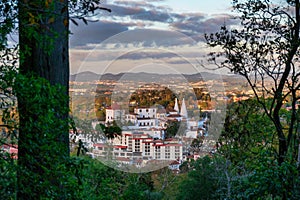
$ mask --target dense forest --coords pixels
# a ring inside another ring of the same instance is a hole
[[[109,13],[111,10],[101,6],[101,0],[30,0],[2,0],[0,4],[0,69],[1,131],[0,142],[0,199],[187,199],[300,199],[300,168],[299,143],[300,139],[299,126],[299,88],[300,4],[299,0],[274,1],[264,0],[232,0],[232,7],[236,12],[240,24],[238,28],[230,28],[225,25],[221,27],[219,32],[205,35],[206,44],[217,50],[209,53],[209,61],[221,68],[226,68],[244,77],[255,94],[253,99],[232,103],[227,106],[225,123],[220,138],[215,144],[218,151],[195,160],[189,159],[180,165],[180,173],[173,173],[168,167],[153,172],[131,174],[112,169],[80,152],[70,149],[69,130],[76,130],[76,125],[69,115],[69,26],[69,21],[77,25],[79,20],[88,24],[86,17],[91,16],[98,10]],[[18,44],[12,46],[9,42],[9,34],[17,30],[19,37]],[[135,98],[147,105],[150,97],[144,94],[136,94]],[[9,148],[18,148],[17,160],[15,154],[5,151]],[[162,94],[155,94],[161,97],[161,104],[170,105]],[[266,77],[273,82],[272,88],[264,85]],[[289,109],[282,107],[287,100],[290,104]],[[195,91],[200,98],[209,98],[209,96],[201,97],[201,91]]]

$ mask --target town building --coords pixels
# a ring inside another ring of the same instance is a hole
[[[95,157],[107,158],[108,159],[112,158],[118,160],[126,158],[132,163],[138,160],[164,160],[173,161],[175,160],[182,161],[183,150],[182,145],[178,139],[169,138],[165,140],[155,139],[148,134],[143,133],[145,132],[129,131],[123,131],[122,135],[106,143],[102,143],[94,144],[93,152]]]
[[[106,118],[105,123],[110,123],[114,121],[124,121],[125,114],[125,110],[120,107],[117,103],[115,103],[110,106],[111,107],[106,108]]]
[[[121,127],[123,133],[119,136],[109,140],[102,140],[92,145],[93,152],[92,150],[93,157],[97,157],[103,159],[112,159],[126,165],[134,165],[137,167],[141,167],[145,166],[149,163],[154,163],[154,161],[164,161],[170,164],[169,167],[173,170],[179,170],[179,166],[185,158],[183,155],[186,148],[182,142],[182,138],[190,138],[187,140],[193,140],[193,139],[207,134],[207,130],[206,123],[208,119],[207,115],[203,118],[201,120],[189,119],[186,105],[184,99],[182,99],[180,108],[177,99],[175,99],[174,108],[166,110],[160,107],[138,107],[134,108],[132,113],[128,113],[117,104],[115,103],[106,109],[106,119],[105,123],[110,124],[111,122],[120,120],[125,127]],[[171,138],[165,138],[165,133],[167,126],[170,121],[177,121],[185,124],[186,129],[182,135]]]

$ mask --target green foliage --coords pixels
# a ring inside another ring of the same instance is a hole
[[[223,132],[219,141],[220,145],[218,153],[224,156],[228,164],[227,173],[230,180],[230,197],[234,199],[280,199],[283,197],[291,199],[298,199],[299,183],[299,173],[295,162],[291,160],[287,160],[281,164],[278,163],[276,154],[278,146],[274,137],[275,128],[273,124],[265,114],[260,104],[255,100],[250,99],[246,101],[234,103],[228,106],[228,111]]]
[[[228,111],[223,132],[220,138],[218,151],[214,156],[201,158],[193,162],[186,162],[181,166],[182,172],[187,172],[188,176],[180,185],[180,192],[177,199],[283,199],[299,199],[300,181],[299,167],[295,161],[286,159],[286,161],[280,164],[277,160],[276,150],[278,145],[274,140],[275,126],[265,114],[260,104],[255,100],[250,99],[246,101],[234,103],[228,106]]]
[[[153,172],[152,173],[152,180],[153,180],[156,193],[155,193],[158,197],[161,196],[157,199],[163,199],[170,200],[175,199],[179,192],[178,187],[183,179],[185,179],[185,174],[179,174],[173,173],[173,171],[167,167],[165,167],[160,169]]]
[[[98,121],[105,121],[106,117],[106,114],[105,109],[101,109],[103,110],[98,110],[97,109],[96,114]]]
[[[257,101],[262,105],[264,112],[274,126],[278,147],[277,159],[280,164],[290,158],[292,153],[293,160],[297,159],[298,150],[294,146],[299,146],[299,138],[296,105],[299,99],[299,95],[298,91],[300,86],[299,81],[300,76],[299,72],[300,22],[300,4],[299,0],[291,1],[248,0],[233,0],[233,10],[237,12],[237,17],[240,21],[240,28],[232,27],[222,26],[219,32],[205,35],[208,45],[213,48],[217,47],[215,52],[209,53],[209,61],[217,65],[221,68],[226,68],[244,77],[248,84],[251,88]],[[280,112],[287,97],[291,98],[292,110],[290,120],[283,123],[281,114]]]
[[[165,138],[171,138],[177,136],[184,135],[185,132],[187,128],[187,123],[183,121],[179,122],[181,121],[169,121],[167,127],[165,131]]]
[[[138,90],[131,95],[130,101],[136,101],[136,104],[140,106],[144,106],[149,107],[156,105],[160,105],[164,107],[165,108],[172,108],[171,104],[174,105],[174,100],[176,97],[174,93],[168,88],[163,88],[160,86],[156,84],[153,84],[153,87],[157,87],[157,89],[151,90],[144,90],[142,89]]]
[[[69,110],[67,106],[68,98],[63,88],[59,86],[52,86],[47,80],[33,76],[28,77],[18,74],[15,79],[13,90],[18,98],[18,110],[20,114],[19,135],[18,182],[19,193],[23,194],[24,198],[67,198],[71,193],[71,191],[67,191],[68,187],[67,182],[69,178],[66,163],[68,163],[69,152],[68,148],[65,144],[65,140],[68,139],[68,135],[69,125],[67,115]]]
[[[235,163],[250,157],[254,158],[257,154],[263,150],[269,149],[270,151],[274,151],[274,156],[277,146],[274,140],[275,127],[270,120],[264,113],[263,109],[259,103],[254,99],[250,99],[248,100],[239,102],[228,105],[226,115],[224,127],[223,131],[219,140],[219,146],[220,144],[219,152],[230,159],[231,162]]]
[[[132,174],[119,171],[109,167],[97,160],[91,159],[86,157],[84,158],[73,158],[76,160],[80,160],[84,163],[83,167],[74,169],[78,169],[78,173],[80,180],[80,188],[79,194],[81,199],[95,200],[126,199],[156,199],[151,197],[156,195],[153,194],[153,184],[151,180],[150,174]]]
[[[199,159],[192,164],[192,170],[188,174],[187,178],[183,181],[179,187],[179,194],[176,199],[192,200],[195,199],[195,200],[204,199],[226,199],[226,194],[225,173],[224,169],[226,165],[224,160],[220,157],[215,157],[211,158],[207,156]]]
[[[192,153],[198,152],[200,151],[203,144],[203,142],[205,138],[205,136],[200,136],[202,137],[198,137],[194,139],[193,140],[191,144],[190,143],[190,148],[189,152],[194,152]]]
[[[9,153],[5,152],[0,148],[0,195],[2,199],[15,199],[16,191],[16,170],[17,164],[16,166],[16,161],[12,159]],[[1,139],[0,144],[1,147],[3,143],[3,142]]]
[[[19,155],[18,163],[7,153],[0,151],[0,178],[1,184],[0,191],[2,199],[15,199],[17,190],[22,193],[31,194],[31,196],[23,197],[29,199],[76,199],[73,195],[80,189],[78,168],[82,168],[82,163],[68,158],[68,150],[62,141],[62,133],[68,133],[68,119],[60,116],[65,116],[68,111],[66,104],[68,100],[67,96],[62,88],[58,86],[51,86],[48,81],[34,76],[28,77],[18,74],[11,70],[8,70],[3,73],[0,81],[2,88],[1,92],[5,95],[1,100],[2,121],[1,125],[6,128],[5,135],[1,134],[0,145],[18,142],[14,139],[19,139]],[[18,95],[19,105],[22,100],[22,98],[27,100],[27,104],[20,105],[19,108],[23,109],[25,105],[26,110],[21,110],[29,118],[29,123],[25,123],[22,120],[25,115],[21,116],[19,124],[15,95]],[[19,135],[19,131],[26,133],[22,136]],[[23,184],[16,185],[17,181]],[[26,164],[20,165],[21,162]],[[22,126],[22,130],[18,129]]]
[[[0,191],[1,199],[14,199],[18,191],[18,199],[86,199],[82,194],[82,183],[84,162],[82,160],[69,158],[68,141],[68,98],[66,88],[57,85],[53,86],[47,81],[35,75],[18,75],[16,68],[20,59],[21,72],[32,72],[41,75],[41,71],[46,74],[54,68],[52,61],[58,57],[50,53],[61,50],[67,52],[67,46],[59,47],[67,38],[58,42],[59,49],[54,47],[61,35],[68,36],[68,1],[32,0],[33,1],[1,0],[0,5],[0,53],[1,61],[0,65],[1,71],[0,77],[1,119],[1,126],[6,127],[9,138],[0,138],[0,145],[13,143],[18,138],[19,152],[18,166],[7,153],[0,151]],[[98,9],[104,9],[94,5],[100,0],[92,1],[73,1],[71,8],[78,8],[83,21],[87,22],[83,17]],[[21,52],[16,48],[10,48],[8,42],[8,35],[12,32],[19,21],[19,36],[21,42],[20,46]],[[51,80],[52,84],[58,83],[62,78],[59,73],[59,79]],[[29,61],[24,68],[23,64],[26,59]],[[18,111],[16,107],[16,95],[18,99]],[[54,65],[62,68],[67,65]],[[40,59],[37,63],[34,63],[35,58]],[[64,61],[68,59],[64,53]]]
[[[105,137],[109,139],[112,139],[116,137],[121,135],[122,131],[122,130],[117,124],[114,120],[113,123],[106,126],[102,124],[97,124],[95,129],[100,133],[104,133]]]
[[[153,183],[151,180],[151,174],[131,174],[115,170],[103,164],[99,161],[85,157],[72,157],[65,160],[64,164],[62,164],[53,169],[52,174],[48,181],[39,182],[40,185],[34,185],[40,190],[37,199],[67,199],[80,200],[84,199],[91,200],[102,200],[121,199],[119,200],[134,199],[141,200],[148,199],[150,200],[161,199],[161,194],[153,191]],[[16,164],[14,160],[8,161],[7,157],[5,161],[1,156],[0,163],[0,167],[1,177],[0,175],[1,185],[0,190],[1,198],[6,199],[16,199],[15,195],[16,193]],[[54,176],[59,172],[61,182],[54,184]]]
[[[237,169],[242,169],[234,166],[236,172],[233,176],[231,197],[235,199],[281,199],[283,195],[288,199],[299,199],[300,183],[299,172],[295,163],[291,164],[289,161],[285,162],[280,165],[278,163],[269,152],[261,152],[256,158],[255,160],[251,159],[244,160],[248,167],[241,170],[236,170]]]

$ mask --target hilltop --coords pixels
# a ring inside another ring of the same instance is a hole
[[[195,74],[169,74],[147,73],[143,72],[135,73],[122,73],[114,74],[110,73],[102,74],[98,74],[93,72],[87,71],[83,72],[81,72],[70,76],[70,81],[85,82],[87,82],[99,80],[106,81],[108,80],[113,81],[117,81],[121,79],[126,77],[126,79],[133,80],[141,81],[145,80],[149,81],[164,80],[170,81],[178,79],[182,80],[185,79],[189,82],[194,82],[214,80],[218,80],[220,79],[220,75],[213,73],[207,72],[203,72]],[[222,74],[221,76],[224,82],[244,82],[244,81],[239,75],[231,74]]]

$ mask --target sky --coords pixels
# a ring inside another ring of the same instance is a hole
[[[71,74],[75,74],[84,71],[91,71],[100,74],[107,73],[134,72],[172,73],[183,74],[191,74],[203,71],[207,71],[205,63],[205,56],[210,50],[204,43],[204,34],[218,31],[220,27],[225,24],[228,26],[235,25],[237,22],[233,20],[231,9],[231,0],[148,0],[144,1],[136,0],[103,0],[102,6],[111,9],[111,13],[102,10],[96,15],[88,18],[95,22],[89,22],[87,26],[82,22],[78,21],[78,26],[71,24],[70,48]]]

